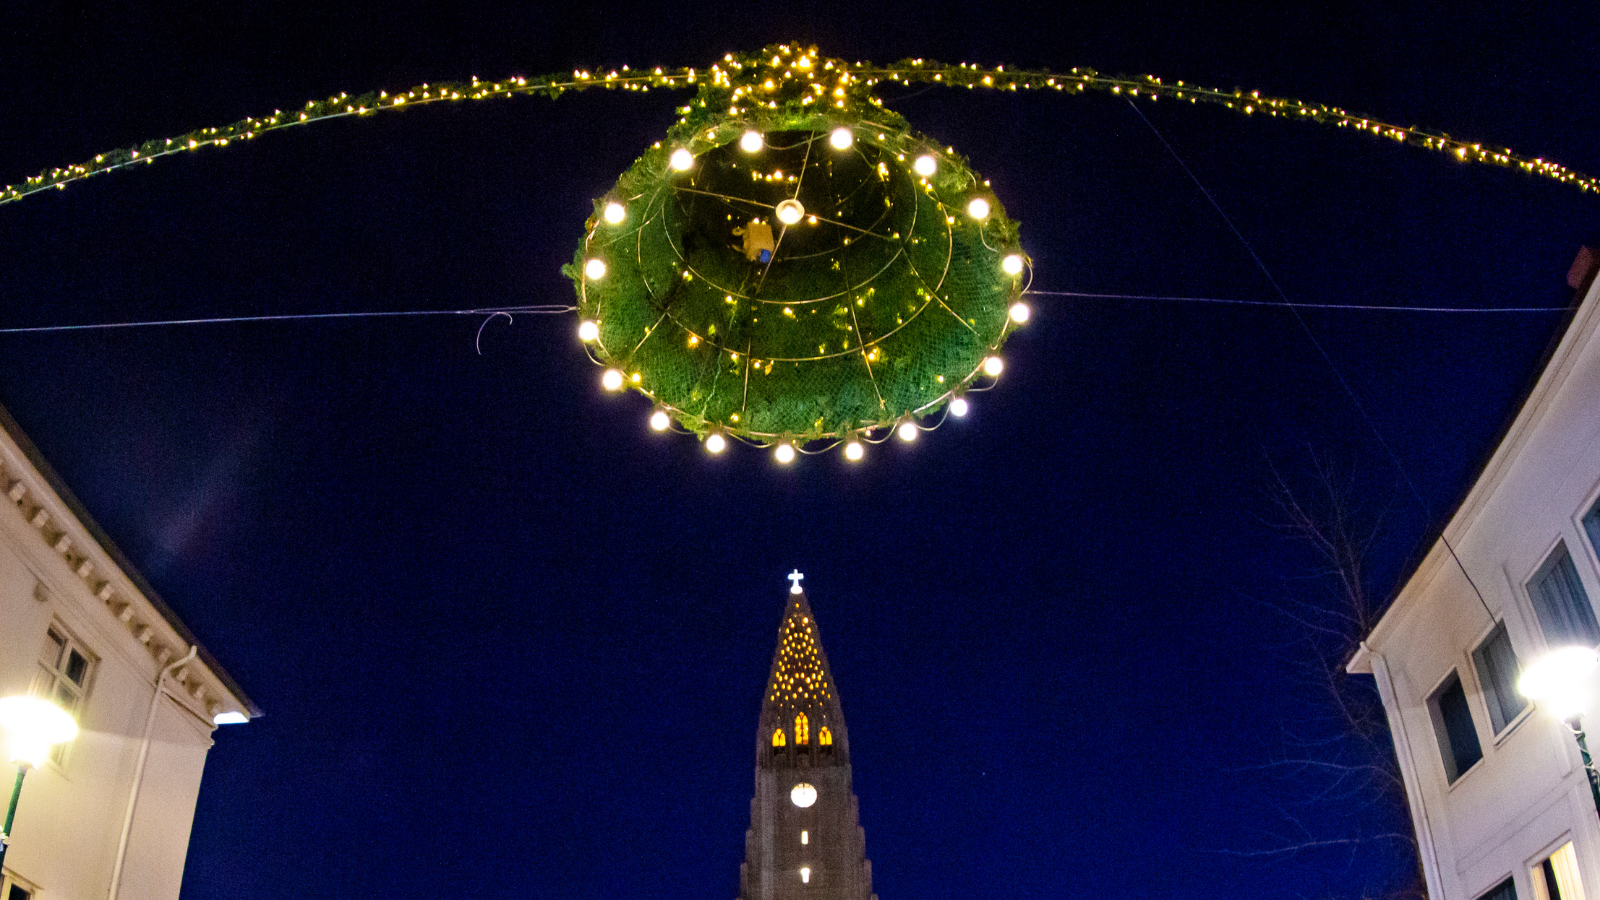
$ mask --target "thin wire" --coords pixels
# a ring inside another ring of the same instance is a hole
[[[1287,307],[1305,335],[1321,356],[1349,399],[1417,500],[1427,518],[1431,518],[1430,507],[1397,455],[1363,405],[1327,351],[1317,339],[1294,304],[1289,299],[1260,257],[1213,196],[1145,114],[1130,99],[1129,106],[1145,123],[1212,206],[1248,253],[1280,299],[1283,306]],[[1496,619],[1480,590],[1441,528],[1439,540],[1444,545],[1492,622]]]
[[[544,304],[539,305],[451,310],[385,311],[291,314],[156,320],[0,328],[0,334],[16,334],[118,329],[162,326],[222,324],[260,322],[453,315],[482,315],[491,316],[516,313],[527,314],[557,314],[576,311],[577,307],[570,305]]]
[[[1287,306],[1302,309],[1322,309],[1435,313],[1513,313],[1568,312],[1571,307],[1493,307],[1487,308],[1423,307],[1363,304],[1307,303],[1265,300],[1248,300],[1201,297],[1033,290],[1022,291],[1024,295],[1056,296],[1094,299],[1113,299],[1279,307]]]

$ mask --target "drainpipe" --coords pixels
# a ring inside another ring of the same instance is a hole
[[[145,770],[155,721],[160,699],[163,695],[165,678],[197,657],[198,644],[190,648],[187,655],[164,668],[157,677],[145,727],[118,845],[116,857],[107,900],[117,900],[135,813]]]
[[[1394,711],[1392,722],[1397,730],[1394,734],[1397,759],[1401,769],[1402,780],[1415,800],[1416,810],[1420,813],[1421,823],[1413,823],[1419,839],[1418,851],[1421,857],[1429,896],[1443,896],[1442,876],[1439,870],[1438,856],[1433,837],[1433,828],[1420,780],[1416,772],[1411,743],[1387,661],[1363,640],[1359,646],[1369,654],[1373,662],[1373,671],[1381,696],[1387,701],[1385,705]]]

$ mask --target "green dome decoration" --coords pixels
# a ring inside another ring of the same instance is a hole
[[[1018,247],[1018,230],[984,181],[953,151],[918,133],[870,93],[871,86],[842,62],[820,58],[812,50],[783,46],[713,68],[664,141],[648,149],[597,204],[574,263],[563,270],[576,282],[582,337],[612,390],[629,387],[652,398],[658,430],[672,421],[721,450],[724,435],[763,445],[853,439],[895,425],[910,439],[918,422],[999,373],[998,350],[1027,312],[1018,302],[1027,261]]]

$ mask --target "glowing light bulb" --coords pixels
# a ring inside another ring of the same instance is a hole
[[[602,278],[606,275],[607,269],[606,263],[602,260],[597,258],[591,258],[586,262],[584,270],[586,277],[591,280],[597,280]]]
[[[956,397],[949,403],[949,410],[950,414],[958,418],[966,416],[969,411],[969,402],[962,397]]]
[[[591,320],[585,320],[580,323],[578,331],[579,339],[585,342],[590,342],[595,341],[598,337],[598,327],[597,323]]]
[[[902,441],[909,442],[916,440],[919,434],[919,430],[914,422],[906,421],[901,424],[897,430],[897,435]]]
[[[764,144],[763,136],[758,131],[750,130],[741,135],[740,146],[742,150],[748,153],[753,153],[757,152],[763,148]]]
[[[614,201],[607,204],[603,213],[605,221],[613,225],[622,223],[626,217],[626,208],[620,203]]]
[[[787,199],[778,203],[775,209],[776,216],[784,225],[793,225],[797,223],[805,216],[804,206],[797,199]]]
[[[706,438],[705,443],[705,447],[707,451],[713,454],[721,454],[726,448],[727,444],[726,440],[721,434],[713,433]]]
[[[1008,311],[1009,317],[1017,324],[1024,324],[1028,322],[1031,315],[1031,309],[1024,303],[1019,301],[1013,304]]]
[[[852,462],[858,462],[864,457],[864,447],[859,441],[853,440],[846,444],[844,453],[847,459]]]
[[[926,177],[930,177],[937,171],[937,163],[934,157],[930,155],[923,155],[914,160],[913,169],[919,176]]]
[[[996,377],[1000,375],[1004,367],[1003,361],[998,356],[991,356],[986,358],[983,364],[983,370],[989,377]]]
[[[649,423],[651,429],[658,432],[666,430],[670,424],[670,418],[666,412],[658,409],[654,412],[650,418]]]
[[[687,148],[679,148],[674,150],[670,157],[670,164],[673,169],[677,171],[685,171],[692,167],[695,158]]]
[[[1002,269],[1006,274],[1014,276],[1019,274],[1023,271],[1024,263],[1022,256],[1018,254],[1010,254],[1003,258],[1002,263]]]
[[[786,442],[778,445],[774,451],[774,456],[777,462],[787,465],[795,459],[796,453],[795,448],[790,444]]]
[[[830,143],[833,148],[840,150],[845,150],[850,148],[853,144],[854,139],[852,131],[849,128],[841,127],[834,130],[830,136]]]
[[[624,376],[621,371],[613,368],[605,371],[602,377],[602,387],[608,391],[617,391],[621,389],[624,383]]]
[[[984,197],[975,197],[967,204],[967,212],[970,217],[976,220],[981,221],[986,220],[990,213],[990,204]]]

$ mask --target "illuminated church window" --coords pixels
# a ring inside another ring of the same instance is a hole
[[[786,737],[783,729],[779,728],[774,731],[772,738],[772,746],[777,747],[782,747],[786,745]]]
[[[801,867],[800,872],[803,883],[809,883],[811,872],[810,867]]]
[[[832,735],[830,730],[827,726],[823,726],[819,730],[818,734],[819,744],[823,746],[831,746],[833,741]]]
[[[800,713],[796,716],[794,729],[795,733],[795,743],[798,745],[804,745],[808,743],[809,737],[809,726],[807,717],[804,713]]]

